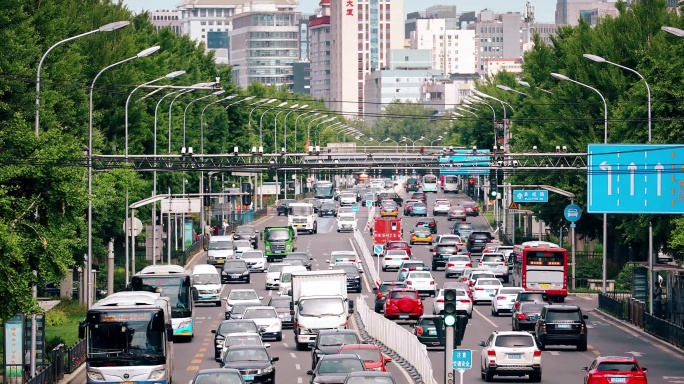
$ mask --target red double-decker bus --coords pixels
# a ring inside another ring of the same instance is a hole
[[[513,269],[513,285],[521,287],[526,290],[537,290],[544,291],[549,295],[552,300],[562,302],[568,294],[568,271],[569,263],[567,250],[549,242],[533,241],[514,246],[515,259]]]

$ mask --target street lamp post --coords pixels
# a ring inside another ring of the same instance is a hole
[[[497,88],[505,91],[510,92],[516,93],[524,96],[528,96],[528,95],[522,92],[516,90],[512,88],[505,85],[497,84],[499,85],[496,85]]]
[[[187,112],[190,106],[194,103],[210,97],[216,96],[225,93],[225,90],[219,90],[207,95],[203,96],[192,100],[187,104],[184,110],[183,117],[183,147],[186,147],[186,122]]]
[[[287,120],[289,115],[297,109],[303,109],[308,107],[308,104],[307,104],[297,107],[296,103],[295,106],[291,107],[293,110],[289,111],[285,116],[284,121],[284,143],[283,147],[285,150],[286,153],[287,151]],[[295,132],[295,149],[296,147],[296,130]],[[296,148],[295,151],[296,153]]]
[[[598,94],[603,102],[604,106],[604,144],[607,144],[608,140],[608,112],[606,100],[602,94],[595,88],[572,79],[564,75],[556,73],[551,73],[551,76],[559,80],[568,81],[589,89]],[[603,215],[603,256],[602,269],[603,267],[602,276],[602,293],[606,294],[607,274],[607,215],[605,212]],[[571,235],[574,240],[574,228]]]
[[[523,86],[530,88],[532,88],[532,86],[527,82],[522,80],[518,80],[517,83]],[[553,94],[553,93],[545,89],[537,87],[533,87],[539,90],[548,94]]]
[[[316,135],[316,139],[315,141],[316,145],[320,145],[320,132],[328,128],[330,128],[344,124],[341,122],[336,122],[322,129],[318,129],[319,126],[332,121],[336,118],[332,117],[317,124],[314,128],[314,130]]]
[[[283,109],[283,110],[277,112],[274,121],[274,147],[273,152],[276,153],[278,152],[277,139],[277,119],[280,114],[288,111],[287,109]],[[299,106],[298,104],[295,104],[289,107],[292,111],[293,110]]]
[[[456,107],[456,110],[463,111],[461,112],[466,112],[472,114],[478,118],[480,117],[475,113],[474,112],[464,108],[460,107]]]
[[[643,75],[637,71],[633,69],[607,60],[600,56],[589,54],[584,54],[583,56],[588,59],[596,62],[609,64],[636,74],[644,83],[647,91],[648,127],[648,143],[650,144],[652,140],[652,110],[650,86]],[[651,220],[649,220],[649,236],[648,234],[649,241],[648,252],[649,271],[651,282],[655,282],[654,277],[654,260],[653,237],[652,233],[653,229]],[[649,300],[649,313],[653,315],[653,300]]]
[[[277,99],[273,99],[265,98],[251,104],[250,105],[250,106],[254,105],[255,106],[250,112],[248,116],[248,130],[251,136],[252,129],[251,131],[251,117],[253,112],[257,109],[264,105],[270,104],[276,101],[277,101]]]
[[[406,137],[402,137],[402,141],[412,142],[412,148],[416,147],[415,146],[415,143],[421,141],[425,139],[424,135],[423,137],[422,135],[420,138],[416,140],[412,140]]]
[[[277,106],[266,109],[262,114],[260,118],[259,126],[260,128],[260,144],[259,151],[263,151],[263,118],[266,113],[272,110],[283,107],[283,106],[287,105],[287,102],[283,102],[278,105]]]
[[[299,119],[307,115],[308,114],[313,113],[313,115],[306,116],[309,117],[314,117],[319,115],[322,113],[318,113],[317,110],[312,110],[303,113],[298,116],[297,117],[295,121],[295,138],[294,153],[297,153],[297,148],[298,128],[298,123]],[[306,152],[306,147],[303,152]]]
[[[311,143],[310,139],[311,125],[315,122],[322,119],[326,118],[328,115],[323,115],[309,121],[309,123],[307,129],[307,142]],[[327,119],[314,126],[314,130],[315,129],[321,124],[327,122],[333,121],[336,117],[331,117]],[[305,151],[309,149],[305,148]]]
[[[85,278],[87,288],[86,301],[88,309],[92,306],[94,297],[94,287],[92,273],[92,237],[93,231],[92,226],[93,204],[93,171],[92,167],[93,157],[93,95],[96,82],[101,75],[107,70],[119,65],[135,59],[148,56],[159,50],[160,46],[154,46],[141,51],[136,55],[117,62],[106,67],[99,71],[92,81],[89,94],[89,121],[88,156],[88,191],[87,232],[87,262]]]
[[[43,64],[48,54],[56,47],[64,43],[99,32],[109,32],[114,31],[129,25],[131,21],[119,21],[117,22],[109,23],[97,29],[61,40],[51,46],[42,56],[37,69],[36,84],[35,115],[35,135],[38,136],[40,128],[40,75]],[[32,378],[35,374],[35,365],[32,358],[31,369]]]
[[[443,136],[439,135],[441,136],[439,136],[435,139],[430,141],[430,146],[433,146],[435,142],[437,142],[443,139]]]

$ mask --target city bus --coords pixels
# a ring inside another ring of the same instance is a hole
[[[454,175],[444,175],[442,176],[443,180],[443,192],[446,193],[452,192],[453,193],[458,193],[459,189],[458,184],[459,180],[458,176]]]
[[[142,382],[148,383],[167,384],[172,383],[173,361],[173,332],[171,323],[169,298],[162,296],[158,293],[125,291],[112,294],[94,304],[87,312],[86,318],[79,326],[79,338],[86,338],[86,378],[88,384],[112,384]]]
[[[153,265],[148,266],[132,277],[131,286],[131,291],[143,291],[160,293],[170,299],[171,303],[171,314],[174,337],[189,337],[191,340],[194,336],[194,303],[192,291],[191,277],[190,273],[181,266],[177,265]]]
[[[567,250],[549,242],[532,241],[513,246],[515,256],[513,268],[513,286],[519,286],[526,290],[538,290],[545,291],[553,301],[563,302],[568,292],[568,254]]]
[[[330,181],[316,181],[313,185],[313,197],[317,199],[329,202],[334,202],[335,198],[335,189],[334,184]]]
[[[428,175],[423,176],[422,184],[424,193],[432,192],[437,193],[438,191],[438,180],[436,176],[432,174],[428,174]]]

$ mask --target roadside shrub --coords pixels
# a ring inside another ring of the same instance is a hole
[[[45,314],[45,322],[46,326],[57,326],[66,324],[68,321],[68,316],[66,312],[62,310],[57,308],[53,308]]]

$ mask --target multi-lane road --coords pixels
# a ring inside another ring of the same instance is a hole
[[[583,379],[581,368],[589,365],[597,355],[635,355],[643,366],[649,369],[648,376],[650,383],[684,384],[683,355],[652,341],[647,337],[611,322],[596,311],[597,301],[595,297],[569,297],[565,303],[579,305],[588,316],[589,347],[587,352],[579,352],[569,347],[548,348],[542,355],[543,383],[580,383]],[[186,383],[192,379],[198,370],[218,367],[218,363],[214,361],[212,330],[217,328],[224,317],[224,307],[196,306],[196,336],[191,342],[180,342],[174,344],[175,364],[173,379],[175,383]],[[336,232],[336,218],[319,218],[318,235],[301,235],[298,240],[298,250],[309,252],[314,258],[313,269],[328,269],[326,262],[332,250],[352,250],[352,234]],[[475,306],[473,317],[468,325],[463,344],[460,348],[473,350],[473,369],[464,374],[464,383],[480,382],[479,364],[480,348],[476,343],[487,338],[493,331],[510,330],[510,316],[491,317],[488,305]],[[307,383],[311,378],[305,374],[311,364],[310,351],[295,351],[292,330],[284,330],[283,342],[269,341],[271,354],[280,358],[276,365],[276,380],[281,383]],[[431,350],[429,354],[438,384],[444,382],[444,350]],[[257,290],[265,303],[278,292],[265,290],[265,278],[263,274],[253,274],[250,287]],[[391,363],[387,366],[398,384],[407,384],[412,382],[409,377],[398,365]],[[286,217],[271,216],[256,223],[258,229],[268,226],[286,224]],[[414,245],[413,256],[428,263],[431,259],[427,245]],[[489,230],[484,218],[480,216],[468,218],[476,230]],[[365,226],[368,216],[368,209],[363,206],[357,214],[359,229]],[[438,217],[438,233],[446,233],[450,223],[443,217]],[[224,284],[223,291],[224,298],[234,288],[246,288],[247,284]],[[446,281],[443,271],[432,271],[438,288]],[[362,295],[372,309],[374,299],[365,283]],[[379,272],[382,280],[396,280],[396,272]],[[468,198],[463,195],[447,195],[453,204]],[[432,298],[425,298],[425,313],[432,313]],[[193,259],[192,264],[205,262],[206,254],[200,254]],[[404,227],[411,228],[417,219],[404,218]],[[85,383],[85,375],[82,371],[72,383]],[[517,382],[521,379],[504,378],[495,380],[501,382]],[[427,204],[430,208],[435,196],[429,195]],[[366,232],[367,245],[372,246],[372,240]],[[359,294],[350,294],[351,298],[356,298]]]

